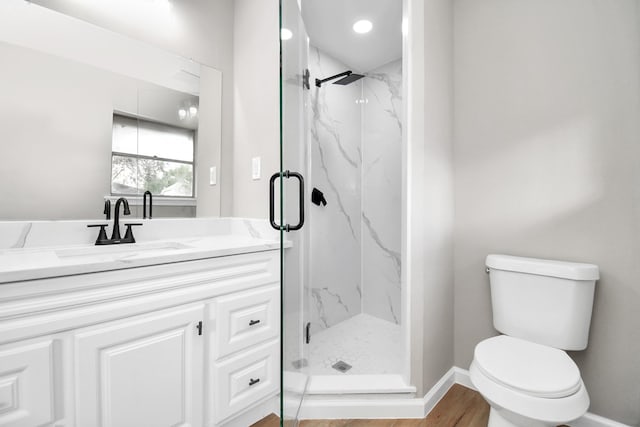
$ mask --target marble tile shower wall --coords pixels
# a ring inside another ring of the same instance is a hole
[[[326,84],[318,89],[312,82],[310,100],[312,115],[309,126],[310,130],[311,156],[310,184],[324,193],[327,202],[327,206],[310,206],[310,279],[308,283],[310,318],[312,332],[329,327],[360,313],[362,309],[361,270],[361,117],[360,104],[355,103],[362,97],[361,82],[345,86]],[[325,78],[347,70],[347,66],[311,46],[309,57],[309,65],[312,81],[316,78]]]
[[[327,201],[327,206],[310,206],[310,263],[308,287],[309,307],[312,332],[327,328],[362,312],[396,323],[400,321],[400,275],[401,103],[401,61],[397,61],[366,74],[367,78],[346,86],[327,84],[319,89],[312,84],[310,97],[312,116],[310,122],[311,161],[310,184],[323,192]],[[309,64],[312,80],[326,77],[348,70],[348,66],[315,48],[310,47]]]
[[[401,256],[401,232],[402,108],[402,60],[397,60],[369,72],[363,82],[363,88],[362,159],[362,211],[361,215],[362,227],[362,260],[363,312],[399,324],[401,317],[401,290],[400,286]]]

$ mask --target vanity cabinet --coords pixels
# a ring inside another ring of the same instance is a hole
[[[279,259],[277,250],[115,271],[12,283],[0,285],[0,426],[111,427],[165,426],[200,427],[245,427],[274,411],[279,385],[279,340],[280,322]]]

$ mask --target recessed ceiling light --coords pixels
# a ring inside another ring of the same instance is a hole
[[[373,26],[371,22],[372,21],[364,20],[359,20],[353,24],[353,30],[357,33],[363,34],[366,33],[370,32]]]
[[[282,40],[287,40],[291,39],[293,35],[292,31],[286,28],[282,28],[281,31],[281,35],[280,35]]]

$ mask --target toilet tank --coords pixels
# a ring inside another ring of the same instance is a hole
[[[490,280],[494,327],[503,334],[564,350],[582,350],[587,347],[596,281],[599,277],[599,270],[597,265],[501,255],[488,255],[486,259]]]

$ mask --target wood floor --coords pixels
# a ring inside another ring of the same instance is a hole
[[[455,384],[451,388],[425,419],[380,420],[304,420],[300,422],[300,427],[454,427],[486,427],[489,413],[489,406],[478,393],[459,384]],[[279,418],[271,414],[251,427],[279,427]]]

